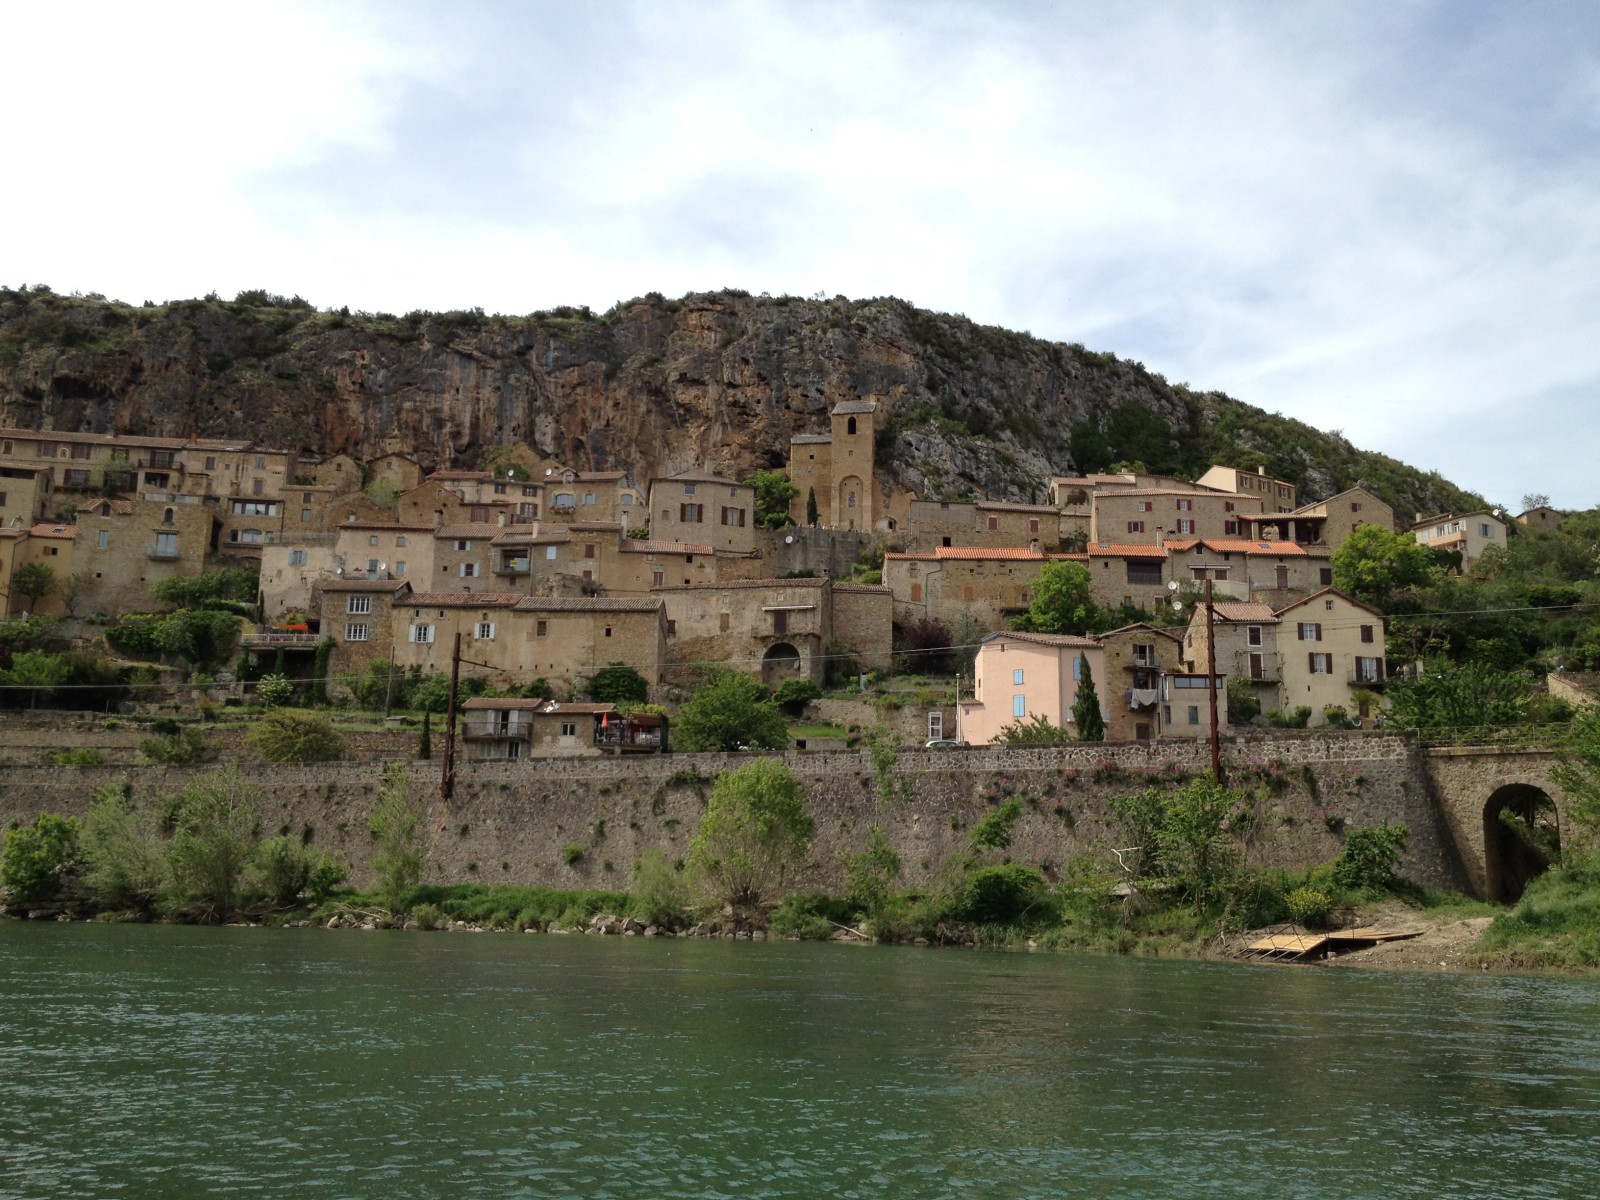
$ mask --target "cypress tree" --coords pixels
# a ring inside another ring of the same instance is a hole
[[[1086,657],[1080,654],[1077,661],[1079,672],[1077,692],[1073,707],[1073,718],[1077,727],[1079,740],[1097,742],[1104,741],[1105,725],[1095,686]]]
[[[806,506],[806,522],[808,526],[815,527],[819,522],[819,511],[814,487],[810,487],[808,491]]]

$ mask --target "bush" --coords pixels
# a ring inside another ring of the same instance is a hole
[[[175,898],[199,904],[203,920],[223,920],[235,910],[241,877],[253,865],[259,813],[253,796],[233,769],[227,767],[185,787],[177,798],[173,836],[166,854]]]
[[[1357,723],[1349,717],[1346,709],[1339,705],[1328,705],[1323,708],[1323,722],[1326,728],[1337,730],[1355,728]]]
[[[773,912],[769,920],[769,929],[774,936],[819,941],[829,939],[835,931],[847,925],[852,914],[849,904],[825,895],[793,895],[786,898]]]
[[[683,923],[685,909],[690,899],[688,885],[680,870],[674,867],[659,849],[649,849],[634,865],[631,889],[633,914],[648,925],[671,929]]]
[[[801,862],[810,845],[813,823],[800,787],[785,764],[778,759],[764,758],[719,775],[690,848],[689,865],[692,876],[715,898],[734,907],[752,907],[781,883],[789,870]]]
[[[200,735],[190,729],[176,732],[140,740],[137,749],[137,761],[142,765],[190,765],[204,761],[210,756]]]
[[[279,908],[291,908],[308,891],[312,905],[320,904],[347,877],[344,865],[317,848],[285,836],[278,836],[261,843],[256,851],[257,885],[271,903]]]
[[[76,863],[78,856],[79,823],[74,819],[41,812],[32,827],[13,828],[6,832],[0,855],[0,885],[4,886],[11,905],[22,905],[47,898],[55,892],[63,875]]]
[[[51,763],[57,765],[88,766],[102,765],[104,759],[102,753],[97,749],[90,747],[76,747],[50,752],[48,758]]]
[[[424,854],[423,809],[413,801],[409,774],[401,764],[391,764],[385,773],[378,800],[369,817],[369,828],[374,840],[372,864],[379,891],[392,913],[402,912],[406,892],[420,880],[425,862]]]
[[[759,681],[750,676],[722,670],[699,689],[681,709],[673,731],[673,740],[679,749],[687,751],[730,751],[746,748],[780,749],[788,745],[787,727],[777,706]]]
[[[1034,868],[1012,863],[978,869],[970,874],[952,906],[951,915],[954,919],[980,924],[997,924],[1014,922],[1031,910],[1039,910],[1042,916],[1048,900],[1048,886],[1042,875]]]
[[[291,703],[294,696],[294,684],[283,674],[266,674],[257,682],[255,693],[257,699],[264,705],[271,707],[278,707]]]
[[[413,906],[410,913],[410,919],[420,930],[429,931],[437,930],[448,923],[449,919],[442,909],[437,905],[430,903],[424,903]]]
[[[567,845],[563,851],[563,861],[571,867],[581,861],[586,852],[586,847],[580,844],[573,843]]]
[[[1388,887],[1394,880],[1394,870],[1409,838],[1409,829],[1401,823],[1385,824],[1376,827],[1351,830],[1346,834],[1344,844],[1332,870],[1333,881],[1339,887],[1353,890]]]
[[[1233,725],[1247,725],[1260,713],[1261,707],[1254,689],[1247,678],[1237,675],[1229,679],[1226,689],[1226,703],[1229,723]]]
[[[247,736],[248,742],[263,759],[272,762],[295,762],[300,763],[334,761],[344,756],[344,739],[334,726],[331,718],[324,714],[287,709],[276,709],[266,714]]]
[[[85,883],[93,899],[103,907],[148,909],[164,885],[167,874],[167,847],[161,836],[159,817],[150,809],[131,807],[120,788],[111,785],[95,793],[97,802],[84,815],[81,837]]]
[[[807,703],[821,697],[822,691],[815,683],[808,679],[789,679],[781,683],[774,692],[773,699],[784,712],[791,716],[801,716]]]
[[[648,683],[634,668],[620,664],[613,664],[596,672],[587,682],[583,689],[596,703],[642,703],[648,700]]]
[[[1291,920],[1309,929],[1321,929],[1326,927],[1332,906],[1332,900],[1325,892],[1309,887],[1299,887],[1290,891],[1284,899]]]
[[[1267,718],[1270,725],[1276,728],[1291,729],[1307,729],[1313,710],[1308,706],[1299,706],[1290,712],[1275,711],[1267,713]]]

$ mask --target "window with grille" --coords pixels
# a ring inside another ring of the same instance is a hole
[[[495,625],[493,622],[481,621],[476,624],[474,637],[478,640],[493,640],[495,633]]]
[[[371,612],[372,601],[370,596],[364,595],[350,595],[347,600],[347,614],[367,614]]]
[[[369,640],[370,632],[370,625],[366,622],[350,622],[346,624],[345,641],[362,642]]]

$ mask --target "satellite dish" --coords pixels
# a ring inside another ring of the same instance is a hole
[[[785,544],[792,544],[795,539],[793,534],[785,535]]]
[[[336,575],[342,576],[344,572],[344,568],[341,566],[336,568]]]
[[[1178,601],[1174,601],[1171,605],[1172,610],[1174,613],[1178,613],[1182,612],[1184,607],[1182,603]]]
[[[1169,591],[1176,592],[1179,588],[1179,583],[1176,579],[1168,582],[1167,587]]]

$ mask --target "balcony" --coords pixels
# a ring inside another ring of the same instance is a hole
[[[469,741],[496,740],[528,740],[532,738],[533,722],[530,715],[520,712],[513,712],[503,715],[492,710],[467,712],[463,724],[463,737]]]
[[[242,640],[243,646],[248,649],[270,648],[315,650],[322,637],[317,633],[270,630],[257,630],[246,634]]]
[[[530,573],[530,560],[525,557],[521,558],[505,558],[496,562],[492,568],[494,574],[501,575],[514,575]]]
[[[148,559],[164,561],[177,561],[180,557],[180,550],[175,546],[169,546],[149,545],[146,552]]]
[[[1350,672],[1346,681],[1348,685],[1353,687],[1382,688],[1386,683],[1382,660],[1358,660],[1356,665]]]

